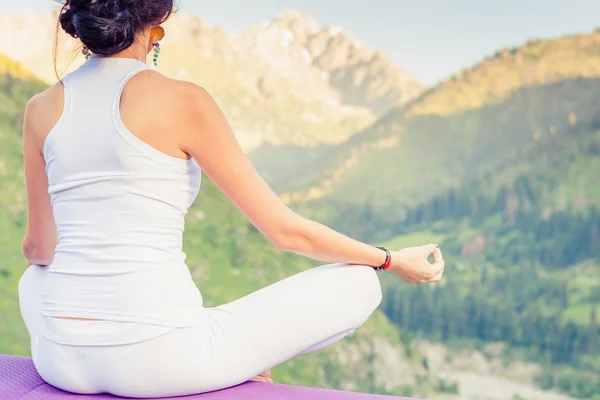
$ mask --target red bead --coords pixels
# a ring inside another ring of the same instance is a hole
[[[387,270],[391,265],[391,258],[390,256],[384,266],[383,270]]]

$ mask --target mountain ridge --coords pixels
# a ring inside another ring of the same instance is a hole
[[[189,80],[205,86],[222,105],[245,149],[257,148],[262,143],[306,147],[343,142],[355,132],[373,122],[378,115],[422,92],[423,86],[412,76],[395,65],[391,59],[369,49],[344,30],[321,26],[307,14],[288,9],[260,26],[251,27],[238,34],[230,34],[220,27],[211,27],[199,17],[176,13],[165,24],[166,33],[158,69],[171,77]],[[0,15],[0,34],[6,37],[15,36],[31,45],[23,46],[9,40],[0,42],[0,51],[19,61],[48,82],[55,81],[51,53],[53,36],[56,30],[56,13],[42,15],[16,14]],[[77,67],[83,61],[76,51],[78,43],[60,32],[58,59],[59,72]]]
[[[345,143],[324,154],[313,163],[313,168],[286,180],[277,187],[287,202],[318,200],[333,195],[343,198],[365,198],[376,196],[380,205],[386,197],[391,202],[406,202],[402,196],[422,200],[435,191],[436,186],[447,187],[455,184],[468,174],[502,161],[504,155],[500,150],[511,152],[526,144],[549,137],[569,126],[589,119],[595,115],[600,72],[600,33],[594,32],[541,41],[530,41],[527,45],[509,50],[502,50],[473,67],[450,78],[407,103],[389,112],[368,128],[356,134]],[[379,180],[380,188],[372,183],[375,165],[385,180]],[[432,159],[425,156],[435,154]]]

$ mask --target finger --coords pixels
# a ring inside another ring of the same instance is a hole
[[[427,255],[432,254],[438,247],[438,245],[436,244],[428,244],[420,247],[427,252]]]
[[[443,263],[444,261],[443,255],[441,250],[438,245],[434,250],[433,252],[434,256],[434,264],[436,264]]]
[[[272,371],[269,370],[265,371],[259,374],[259,376],[267,377],[271,377],[271,372]]]
[[[443,269],[442,271],[429,280],[429,282],[440,282],[443,276]]]
[[[445,263],[443,260],[440,262],[435,262],[434,264],[430,264],[430,269],[432,272],[432,276],[434,276],[438,274],[445,269]]]
[[[435,272],[434,276],[435,275],[436,275],[443,271],[445,267],[445,263],[441,249],[440,250],[438,246],[433,253],[434,255],[434,263],[430,265]]]
[[[444,273],[445,269],[441,269],[443,270],[439,272],[441,273],[437,273],[439,274],[435,276],[440,276],[438,277],[442,278]]]
[[[425,260],[421,263],[418,273],[417,280],[427,282],[438,274],[443,269],[443,265],[441,269],[437,264],[431,264],[429,261]]]

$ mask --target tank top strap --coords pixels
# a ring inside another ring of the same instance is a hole
[[[112,87],[114,100],[113,103],[113,108],[116,104],[117,108],[119,105],[123,90],[128,81],[137,74],[150,69],[148,66],[140,62],[139,62],[137,66],[134,65],[130,68],[122,71],[122,76],[120,80]]]
[[[95,131],[104,133],[114,126],[114,119],[118,112],[121,94],[126,82],[137,73],[149,69],[147,65],[137,59],[123,58],[91,58],[78,69],[70,73],[63,78],[64,92],[64,102],[63,111],[57,123],[49,133],[44,143],[44,153],[46,157],[51,157],[52,142],[58,139],[54,136],[60,136],[64,140],[68,140],[84,131],[89,139]],[[93,124],[98,129],[90,130],[89,124]]]
[[[113,114],[114,103],[118,105],[122,90],[127,80],[137,73],[149,69],[147,65],[137,59],[125,58],[91,58],[80,68],[67,76],[65,86],[70,94],[70,106],[73,113],[84,118],[92,118],[97,121],[106,118],[110,118]]]

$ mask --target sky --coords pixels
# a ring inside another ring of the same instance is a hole
[[[501,48],[520,45],[531,39],[553,37],[580,32],[588,32],[600,27],[600,0],[594,0],[245,0],[179,0],[179,12],[198,15],[212,26],[223,26],[228,32],[239,32],[250,25],[257,25],[276,16],[286,8],[307,12],[323,26],[336,25],[350,32],[372,49],[388,52],[400,67],[412,73],[426,85],[430,86],[464,68],[469,67]],[[0,13],[27,12],[44,12],[53,9],[57,3],[53,0],[23,0],[15,1],[1,0]]]

